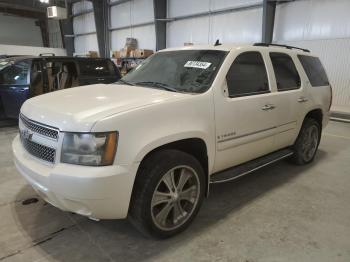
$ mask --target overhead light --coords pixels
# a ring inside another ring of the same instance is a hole
[[[38,0],[42,3],[49,4],[49,0]]]

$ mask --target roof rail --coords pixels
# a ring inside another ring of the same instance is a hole
[[[257,46],[261,46],[266,47],[270,46],[283,47],[289,49],[296,49],[301,50],[305,52],[310,52],[310,50],[306,49],[293,46],[286,45],[276,44],[260,43],[255,43],[252,45]]]
[[[40,53],[39,56],[55,56],[55,54],[53,53]]]

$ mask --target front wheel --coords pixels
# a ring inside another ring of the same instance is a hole
[[[303,124],[297,139],[293,147],[294,149],[294,154],[291,159],[296,164],[300,165],[307,164],[313,161],[317,151],[319,145],[321,133],[321,127],[317,121],[311,118],[306,118]]]
[[[205,182],[203,169],[197,159],[186,153],[175,150],[164,150],[155,153],[146,159],[141,165],[134,187],[129,216],[132,223],[145,234],[160,238],[164,238],[172,236],[184,230],[192,221],[198,212],[203,199],[205,187]]]

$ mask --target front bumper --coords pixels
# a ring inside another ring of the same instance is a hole
[[[69,211],[96,219],[118,219],[127,217],[132,188],[138,165],[130,166],[117,166],[117,165],[98,167],[91,167],[59,163],[52,165],[41,161],[28,154],[22,146],[18,135],[12,143],[15,164],[18,170],[44,200],[64,211]]]

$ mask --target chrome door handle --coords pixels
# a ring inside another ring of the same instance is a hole
[[[268,104],[264,105],[261,109],[265,111],[274,109],[275,107],[275,106],[271,104]]]
[[[297,101],[300,103],[303,103],[308,101],[308,99],[304,97],[299,97]]]

